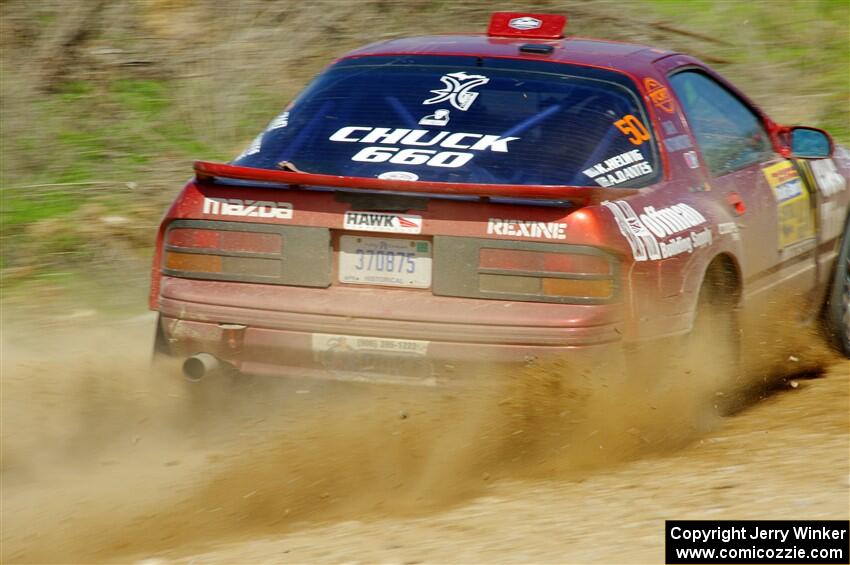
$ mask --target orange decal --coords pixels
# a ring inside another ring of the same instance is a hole
[[[644,141],[648,141],[650,139],[650,135],[646,128],[638,118],[630,114],[613,123],[623,134],[631,136],[628,140],[635,145],[641,145]]]
[[[650,98],[655,106],[668,113],[674,113],[675,106],[667,88],[662,85],[657,81],[651,78],[644,78],[644,85]]]

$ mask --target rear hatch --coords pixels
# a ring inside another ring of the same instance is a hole
[[[655,143],[648,131],[645,110],[629,77],[613,71],[539,61],[435,56],[367,57],[342,60],[323,73],[231,164],[196,163],[197,180],[186,188],[165,235],[162,273],[173,277],[268,284],[320,289],[369,289],[445,297],[581,304],[613,303],[619,296],[616,256],[593,244],[596,227],[591,218],[577,221],[574,213],[583,206],[621,197],[657,180],[660,174]],[[379,303],[382,295],[369,295],[358,300]]]

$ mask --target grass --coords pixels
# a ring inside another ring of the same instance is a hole
[[[850,145],[850,3],[845,0],[799,0],[787,2],[762,2],[691,0],[686,3],[675,0],[651,0],[650,4],[664,20],[677,22],[703,34],[723,40],[726,44],[713,47],[713,53],[731,62],[717,67],[766,109],[773,119],[781,123],[814,125],[827,129],[839,143]]]

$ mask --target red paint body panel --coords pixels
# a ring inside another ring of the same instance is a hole
[[[840,234],[850,208],[850,156],[843,148],[831,161],[844,181],[844,189],[808,186],[815,221],[813,238],[790,247],[777,244],[783,225],[774,191],[764,170],[783,163],[788,153],[780,127],[723,77],[692,57],[638,45],[576,38],[544,39],[474,35],[442,35],[399,39],[373,44],[349,53],[345,58],[403,55],[441,55],[542,60],[614,70],[629,76],[643,97],[659,149],[664,175],[659,183],[641,190],[560,186],[482,185],[358,178],[257,169],[201,161],[195,162],[196,179],[188,182],[167,213],[158,233],[149,306],[162,314],[162,330],[176,355],[211,352],[246,372],[288,374],[336,378],[344,371],[324,357],[324,336],[428,344],[425,359],[442,366],[458,363],[515,362],[563,354],[593,364],[622,361],[620,345],[689,332],[706,268],[722,255],[737,273],[742,308],[781,290],[811,295],[813,311],[825,290]],[[620,291],[610,302],[585,304],[474,298],[434,294],[430,288],[396,288],[342,283],[339,278],[341,236],[405,238],[431,242],[446,237],[524,244],[560,244],[566,249],[594,249],[618,265],[612,282]],[[330,235],[330,285],[316,288],[249,282],[198,280],[184,276],[162,276],[164,235],[172,221],[191,220],[325,229]],[[722,84],[758,116],[777,153],[770,159],[720,176],[712,175],[668,79],[671,72],[693,67]],[[353,231],[345,226],[345,213],[356,209],[350,199],[338,198],[338,194],[408,195],[426,202],[405,212],[422,217],[417,235]],[[292,213],[273,218],[243,213],[249,208],[205,208],[208,199],[289,206]],[[558,226],[560,236],[492,231],[492,219]],[[692,210],[688,225],[670,235],[652,235],[646,227],[663,231],[665,219],[658,213],[671,210]],[[642,258],[638,233],[655,239],[663,256]],[[518,47],[531,42],[554,46],[550,54],[522,53]],[[219,324],[245,325],[236,347]],[[537,199],[538,203],[501,203],[489,200],[501,197]],[[615,211],[633,211],[641,221],[619,221]],[[535,15],[509,13],[497,21],[502,30],[511,18]],[[694,246],[687,253],[681,250],[683,236]],[[230,184],[228,179],[251,181],[247,184]]]

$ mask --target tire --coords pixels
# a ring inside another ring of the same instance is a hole
[[[696,385],[705,387],[707,393],[723,400],[721,410],[726,411],[735,404],[732,393],[741,387],[741,334],[738,316],[738,294],[733,273],[728,272],[728,268],[721,264],[713,264],[707,272],[701,288],[693,328],[686,340],[685,354],[692,372],[697,380]]]
[[[667,406],[676,423],[692,430],[704,431],[713,427],[717,416],[735,411],[741,403],[738,392],[742,390],[743,381],[741,373],[741,335],[738,310],[739,294],[736,282],[737,278],[732,266],[721,260],[711,264],[705,275],[699,294],[691,330],[685,335],[652,341],[634,346],[626,352],[629,377],[634,397],[648,399],[652,406]]]
[[[838,349],[845,357],[850,358],[850,222],[848,222],[845,231],[835,268],[827,305],[828,328],[835,344]]]

